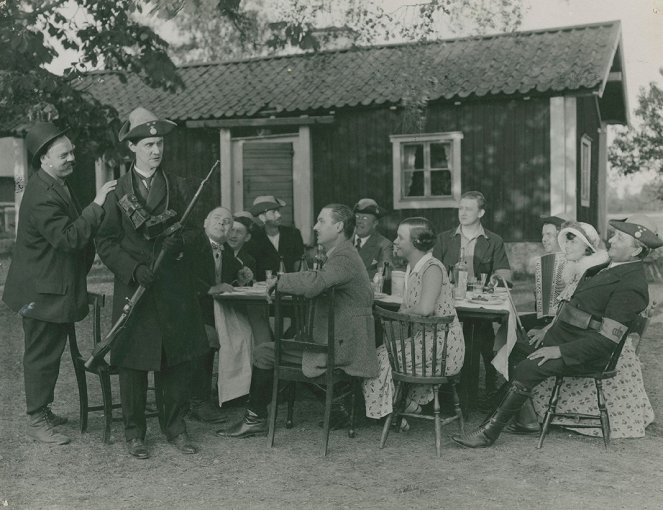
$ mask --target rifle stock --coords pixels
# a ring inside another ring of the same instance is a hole
[[[118,335],[131,315],[135,307],[147,289],[141,284],[124,306],[122,313],[104,339],[100,343],[96,345],[87,361],[85,363],[85,368],[91,368],[107,354],[116,340]],[[180,229],[192,211],[204,187],[211,177],[216,168],[220,165],[220,161],[217,160],[201,183],[182,216],[177,224],[169,228],[168,233],[170,235]],[[162,248],[152,266],[152,270],[155,274],[161,264],[166,254],[165,248]]]

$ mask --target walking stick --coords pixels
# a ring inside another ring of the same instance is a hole
[[[517,336],[521,337],[521,339],[528,340],[528,336],[522,324],[510,292],[506,280],[503,276],[499,276],[503,282],[505,290],[506,290],[507,296],[516,319],[516,330]]]
[[[142,297],[146,290],[146,286],[140,285],[131,297],[127,299],[120,316],[114,324],[104,340],[95,346],[89,358],[85,363],[85,368],[91,368],[94,364],[98,362],[108,353],[119,334],[124,328],[134,309]],[[194,207],[204,187],[207,183],[216,169],[221,163],[217,160],[201,183],[185,211],[182,215],[179,221],[169,227],[163,232],[162,236],[167,237],[172,235],[177,231],[181,229]],[[152,271],[156,273],[166,254],[166,249],[162,248],[152,266]]]

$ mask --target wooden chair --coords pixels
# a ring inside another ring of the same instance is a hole
[[[603,381],[614,378],[617,374],[616,366],[627,338],[632,334],[643,335],[650,319],[646,310],[642,315],[635,319],[614,350],[604,370],[597,372],[589,372],[571,377],[590,378],[594,379],[596,388],[597,406],[600,414],[568,413],[557,413],[556,409],[559,401],[560,392],[564,381],[564,376],[556,376],[555,384],[550,397],[548,407],[545,413],[537,447],[537,449],[541,449],[551,424],[556,425],[554,418],[562,418],[575,420],[572,425],[565,421],[564,425],[576,428],[595,428],[601,430],[605,448],[607,449],[610,441],[610,427],[609,414],[605,402],[605,396],[603,390]]]
[[[83,357],[79,349],[75,328],[71,328],[69,335],[69,345],[79,392],[80,432],[87,432],[89,412],[103,411],[105,425],[103,437],[104,443],[110,443],[111,425],[113,418],[112,410],[120,407],[121,403],[113,403],[111,381],[111,376],[118,374],[117,368],[109,365],[105,360],[100,361],[91,368],[84,367],[87,357]],[[101,314],[106,300],[104,294],[88,293],[88,303],[92,310],[91,320],[92,324],[92,349],[101,341]],[[102,397],[102,405],[89,406],[86,373],[96,374],[100,382]],[[147,417],[159,416],[158,408],[160,410],[162,400],[159,389],[158,373],[154,373],[154,387],[157,411],[146,415]]]
[[[300,296],[277,292],[275,298],[275,356],[274,379],[268,437],[270,447],[274,447],[274,440],[280,382],[286,381],[290,383],[290,390],[288,394],[288,410],[286,428],[293,427],[293,418],[295,391],[295,383],[302,382],[317,386],[325,395],[322,454],[326,457],[328,450],[331,411],[334,398],[334,384],[341,382],[351,382],[351,394],[352,398],[349,437],[355,437],[355,402],[359,379],[348,375],[335,367],[335,343],[334,288],[323,294],[311,299]],[[327,357],[327,369],[323,375],[310,379],[303,374],[301,364],[291,364],[280,361],[283,348],[310,352],[325,353]],[[325,342],[321,343],[313,337],[316,309],[323,305],[325,298],[328,306],[328,334]],[[285,314],[293,319],[290,332],[294,334],[293,338],[283,338],[283,322],[285,301],[289,310]],[[337,398],[345,398],[347,393]]]
[[[643,314],[645,319],[641,326],[641,331],[634,331],[630,334],[634,347],[635,352],[637,356],[639,356],[643,340],[654,312],[657,303],[653,300]]]
[[[376,306],[374,312],[380,321],[384,332],[384,342],[388,352],[393,378],[396,384],[396,394],[393,412],[387,417],[383,429],[379,448],[384,448],[390,429],[392,421],[395,417],[398,424],[400,417],[433,420],[435,427],[435,442],[437,457],[441,456],[441,427],[453,421],[458,421],[460,433],[464,435],[464,420],[456,387],[460,380],[460,374],[446,377],[447,343],[450,324],[454,321],[454,316],[438,317],[423,317],[389,311]],[[432,385],[434,396],[433,415],[406,413],[404,411],[408,386],[414,384]],[[441,384],[447,384],[451,386],[454,403],[455,416],[441,419],[438,390]],[[426,359],[426,343],[433,341],[431,359]],[[420,350],[422,354],[421,367],[417,367],[415,355]],[[438,347],[437,337],[442,331],[444,335],[442,345]],[[442,349],[438,360],[439,349]]]

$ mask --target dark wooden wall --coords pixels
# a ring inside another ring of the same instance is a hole
[[[486,196],[488,203],[484,224],[504,237],[508,241],[532,241],[540,239],[539,215],[549,211],[550,130],[549,103],[547,97],[528,100],[467,101],[457,105],[446,103],[428,105],[424,133],[459,131],[463,132],[461,173],[462,191],[479,190]],[[392,180],[392,149],[389,135],[413,132],[406,128],[403,110],[378,109],[336,111],[334,124],[315,126],[312,130],[312,150],[314,181],[314,206],[316,211],[326,203],[337,202],[353,204],[361,197],[371,197],[393,211]],[[440,230],[457,225],[457,209],[394,210],[387,222],[395,225],[401,218],[422,214],[432,220]]]
[[[598,171],[599,149],[599,136],[600,122],[594,97],[579,97],[576,102],[577,118],[577,209],[578,220],[589,223],[595,227],[598,223]],[[580,189],[581,177],[581,140],[583,135],[587,135],[592,140],[591,161],[591,176],[590,207],[581,207]]]

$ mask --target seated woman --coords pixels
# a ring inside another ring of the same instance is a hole
[[[454,375],[460,372],[463,363],[465,346],[462,329],[455,312],[452,288],[446,271],[442,263],[431,255],[436,236],[432,225],[427,219],[416,217],[403,220],[398,227],[397,237],[394,242],[395,255],[402,257],[408,261],[405,279],[404,296],[399,312],[415,315],[428,316],[453,316],[454,320],[450,327],[447,342],[446,376]],[[379,373],[377,377],[365,380],[363,389],[366,405],[366,416],[370,418],[380,418],[393,412],[394,386],[386,346],[382,345],[377,349],[379,368]],[[420,406],[430,402],[434,399],[433,386],[426,385],[410,386],[406,412],[420,412]],[[437,355],[441,360],[445,334],[442,329],[437,336]],[[426,340],[426,359],[431,360],[434,341]],[[417,369],[421,367],[422,354],[420,348],[415,354]],[[410,352],[408,348],[406,355],[410,361]]]

